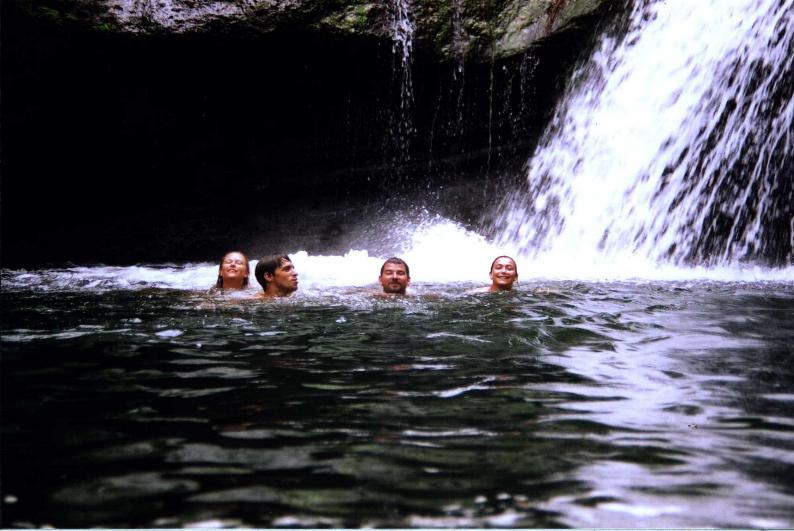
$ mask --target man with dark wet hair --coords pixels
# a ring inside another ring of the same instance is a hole
[[[407,286],[410,282],[409,268],[406,262],[399,258],[395,257],[391,257],[385,261],[381,268],[378,279],[383,289],[383,293],[405,295]]]
[[[298,286],[298,275],[290,258],[286,253],[275,253],[264,257],[259,260],[255,269],[255,277],[263,289],[262,297],[267,298],[284,297],[288,296],[297,290]]]

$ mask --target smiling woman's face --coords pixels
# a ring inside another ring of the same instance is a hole
[[[219,270],[219,274],[223,280],[223,287],[229,289],[240,289],[245,279],[249,276],[248,267],[248,263],[246,258],[242,253],[236,252],[231,252],[224,256]]]
[[[494,261],[489,275],[492,281],[491,291],[506,291],[511,290],[514,283],[518,277],[516,264],[510,257],[500,257]]]

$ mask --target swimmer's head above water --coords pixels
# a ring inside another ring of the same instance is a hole
[[[217,280],[216,284],[216,288],[221,290],[236,289],[243,289],[249,286],[249,274],[250,272],[249,261],[244,253],[237,251],[233,251],[224,255],[220,262]]]
[[[518,280],[517,265],[514,259],[508,256],[503,255],[496,258],[492,263],[489,274],[492,283],[489,289],[490,292],[505,291],[511,291],[514,283]]]
[[[263,294],[265,298],[278,297],[284,297],[289,295],[296,291],[298,287],[298,275],[290,258],[287,254],[281,253],[276,253],[263,257],[259,260],[255,269],[255,277],[263,289]]]
[[[385,261],[381,268],[380,274],[378,278],[384,293],[397,294],[405,294],[407,286],[410,282],[409,268],[406,262],[399,258],[395,257],[391,257]]]

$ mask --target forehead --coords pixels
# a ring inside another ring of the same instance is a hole
[[[236,252],[230,252],[224,256],[224,260],[240,260],[245,261],[245,257],[240,253]]]
[[[494,263],[494,267],[498,265],[500,265],[504,266],[509,265],[515,267],[515,263],[512,259],[505,257],[504,257],[497,259]]]
[[[278,269],[282,269],[287,268],[291,266],[293,266],[293,264],[290,260],[282,259],[281,259],[278,266]]]
[[[384,263],[383,270],[384,272],[389,271],[401,271],[405,272],[406,268],[404,264],[402,264],[389,262],[385,264]]]

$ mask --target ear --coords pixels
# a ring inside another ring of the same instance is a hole
[[[274,275],[271,273],[269,273],[265,272],[263,276],[268,282],[270,282],[274,279]]]

